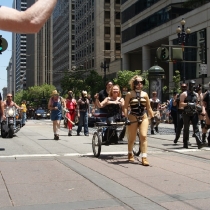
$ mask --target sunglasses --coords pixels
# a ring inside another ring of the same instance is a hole
[[[140,81],[135,80],[134,83],[134,85],[143,84],[143,83],[144,82]]]
[[[13,97],[11,96],[6,96],[9,97]]]
[[[187,88],[187,86],[181,86],[181,88]]]

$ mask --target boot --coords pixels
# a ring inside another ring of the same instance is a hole
[[[72,130],[69,130],[68,135],[68,136],[72,136]]]
[[[199,132],[195,132],[195,136],[198,147],[198,149],[201,149],[204,145],[201,139],[200,134]]]
[[[203,133],[202,136],[202,141],[205,145],[206,143],[206,133]]]
[[[133,162],[135,161],[133,153],[128,153],[128,161]]]
[[[157,133],[159,133],[158,127],[157,126],[154,128]]]
[[[151,130],[151,134],[154,135],[155,135],[154,130]]]
[[[142,165],[145,166],[149,166],[149,165],[148,161],[146,157],[142,157]]]
[[[177,144],[178,141],[177,138],[175,138],[174,143],[175,144]]]
[[[208,143],[208,147],[210,147],[210,131],[207,138]]]

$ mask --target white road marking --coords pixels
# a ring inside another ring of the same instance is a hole
[[[56,154],[26,154],[20,155],[16,154],[18,155],[3,156],[0,156],[0,158],[10,158],[25,157],[51,157],[60,156]]]
[[[40,157],[68,157],[85,156],[93,156],[93,153],[91,152],[87,153],[73,153],[59,154],[61,155],[55,154],[20,154],[4,156],[0,156],[0,158],[17,158]],[[194,152],[203,151],[209,151],[210,149],[210,148],[204,148],[200,149],[182,149],[172,150],[172,151],[180,153]],[[117,152],[101,152],[101,155],[127,155],[127,151],[119,151]],[[152,154],[161,153],[167,152],[163,150],[164,151],[149,151],[148,154]]]

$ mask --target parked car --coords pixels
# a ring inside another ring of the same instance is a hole
[[[37,119],[50,119],[50,112],[47,111],[43,109],[37,109],[34,114],[34,118]]]

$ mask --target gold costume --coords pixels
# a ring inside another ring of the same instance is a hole
[[[124,109],[125,107],[125,113],[127,113],[128,118],[131,123],[130,125],[127,125],[128,143],[128,159],[132,161],[133,157],[133,149],[134,143],[136,139],[137,132],[139,129],[140,141],[140,146],[141,152],[140,156],[142,157],[142,164],[145,165],[149,165],[146,158],[147,158],[147,135],[149,123],[148,117],[146,111],[147,109],[147,111],[150,116],[150,117],[154,117],[154,115],[150,105],[150,101],[147,93],[143,91],[137,91],[133,90],[130,92],[128,92],[125,98],[125,104]],[[128,107],[130,107],[130,112],[128,115]],[[143,164],[145,159],[146,161],[147,164]]]

